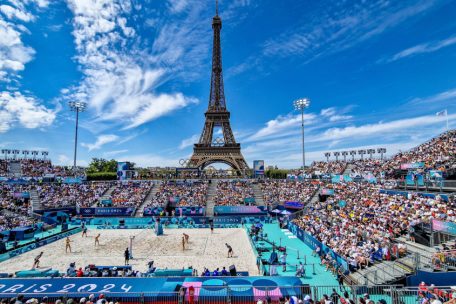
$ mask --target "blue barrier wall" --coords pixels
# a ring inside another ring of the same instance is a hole
[[[298,278],[294,277],[186,277],[178,278],[173,278],[55,278],[49,279],[45,278],[41,279],[0,279],[0,297],[5,294],[32,293],[43,296],[47,293],[65,293],[68,297],[73,293],[102,293],[107,294],[110,292],[125,293],[125,297],[129,297],[128,292],[134,293],[137,292],[145,293],[160,292],[173,292],[177,290],[182,286],[189,286],[193,283],[195,287],[212,287],[211,290],[215,287],[228,286],[244,286],[253,297],[254,287],[263,288],[268,287],[273,289],[282,286],[278,292],[284,295],[292,294],[299,295],[301,282]]]

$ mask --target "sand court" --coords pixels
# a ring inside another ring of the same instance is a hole
[[[70,237],[72,253],[65,253],[65,239],[60,240],[0,263],[0,272],[13,273],[20,270],[31,269],[34,259],[42,250],[44,253],[40,263],[40,268],[51,267],[64,273],[71,262],[75,262],[77,267],[84,267],[90,264],[105,266],[110,265],[124,265],[124,252],[130,243],[130,237],[134,236],[132,253],[134,258],[129,262],[135,270],[143,271],[147,270],[147,263],[151,260],[155,261],[154,266],[161,269],[165,268],[172,269],[186,268],[191,266],[201,272],[205,266],[212,271],[216,268],[228,267],[234,264],[238,271],[249,271],[249,275],[257,275],[256,258],[250,245],[246,231],[240,228],[215,229],[212,235],[209,229],[165,229],[164,235],[158,236],[150,229],[122,229],[116,230],[88,229],[88,237],[81,237],[81,232]],[[182,239],[183,233],[189,234],[189,241],[184,251],[182,247]],[[233,248],[234,254],[233,258],[227,258],[226,242]],[[100,234],[100,246],[95,246],[95,235]]]

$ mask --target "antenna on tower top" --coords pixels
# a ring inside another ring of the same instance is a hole
[[[215,4],[216,11],[216,15],[218,16],[218,0],[216,0],[216,4],[215,2],[216,6]]]

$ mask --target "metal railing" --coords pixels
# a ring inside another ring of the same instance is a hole
[[[174,291],[150,292],[103,293],[107,302],[153,304],[185,304],[189,303],[208,304],[223,304],[228,303],[233,304],[256,303],[260,301],[273,304],[282,303],[288,298],[292,297],[298,300],[311,299],[316,302],[322,300],[325,294],[335,303],[341,303],[335,299],[345,298],[346,302],[351,300],[358,304],[360,298],[370,299],[377,303],[381,298],[389,304],[416,304],[418,299],[418,289],[405,287],[398,285],[356,286],[311,286],[307,285],[291,286],[253,286],[247,281],[244,285],[228,286],[192,286],[191,282],[182,283],[185,286],[178,286]],[[96,301],[102,293],[84,292],[76,292],[74,293],[27,293],[21,294],[24,298],[23,303],[32,298],[37,299],[39,303],[52,304],[59,300],[65,303],[70,299],[79,304],[81,298],[88,300],[90,293],[94,295]],[[16,298],[20,295],[15,293],[0,293],[0,298]],[[450,289],[438,287],[440,289]]]

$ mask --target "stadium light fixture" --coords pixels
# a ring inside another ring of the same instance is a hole
[[[329,162],[329,158],[331,155],[331,153],[329,152],[328,152],[324,153],[324,154],[327,160],[327,162]]]
[[[341,154],[342,154],[344,158],[344,162],[346,162],[346,156],[348,155],[348,151],[342,151]]]
[[[15,149],[13,150],[12,151],[12,152],[14,160],[18,159],[17,158],[17,155],[21,152],[19,150]]]
[[[71,110],[72,111],[76,112],[75,138],[74,153],[73,172],[76,176],[76,167],[77,149],[78,131],[78,127],[79,113],[85,111],[87,107],[87,103],[78,101],[72,101],[68,103]]]
[[[355,150],[352,150],[349,152],[352,157],[352,161],[354,161],[355,157],[356,153],[357,154]]]
[[[295,100],[293,103],[295,110],[300,111],[301,111],[301,117],[302,137],[302,170],[303,176],[304,178],[305,168],[305,147],[304,126],[304,110],[310,106],[310,99],[308,98],[300,98],[302,99]]]
[[[372,160],[373,154],[375,154],[375,149],[368,149],[367,152],[370,156],[370,160],[371,158]]]
[[[366,154],[366,150],[358,150],[358,154],[361,156],[361,160],[363,160],[363,155]]]
[[[386,153],[386,148],[379,148],[376,150],[378,151],[376,152],[381,154],[381,160],[383,160],[383,154]]]

